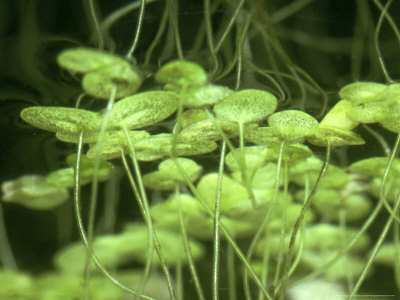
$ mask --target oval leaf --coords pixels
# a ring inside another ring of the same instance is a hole
[[[222,119],[244,124],[249,123],[255,123],[264,119],[276,109],[277,105],[277,100],[275,96],[268,92],[260,90],[248,89],[232,93],[216,104],[213,109],[217,117]]]

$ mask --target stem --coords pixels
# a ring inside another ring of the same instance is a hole
[[[203,291],[200,282],[194,262],[191,253],[190,247],[184,221],[181,203],[180,198],[179,187],[176,183],[175,193],[176,191],[177,203],[178,213],[181,233],[185,252],[188,260],[190,272],[195,285],[198,297],[201,300],[205,300]]]
[[[383,230],[382,231],[380,236],[374,247],[372,252],[359,278],[350,295],[349,300],[352,300],[355,296],[355,295],[358,291],[367,275],[367,273],[373,262],[387,235],[392,224],[394,220],[393,215],[391,215],[388,219]],[[396,202],[395,207],[395,211],[397,211],[400,205],[400,194]]]
[[[264,218],[262,222],[252,240],[247,252],[246,258],[249,262],[251,260],[255,247],[261,238],[270,219],[272,213],[276,205],[279,188],[280,169],[281,169],[283,153],[284,153],[285,141],[282,141],[280,147],[277,165],[277,171],[275,180],[274,193],[273,198]],[[248,299],[251,299],[248,278],[248,274],[246,269],[243,277],[245,293]]]
[[[148,226],[148,252],[144,269],[144,273],[138,286],[139,292],[142,292],[145,287],[147,281],[150,276],[151,268],[152,268],[154,248],[152,232]],[[137,199],[140,210],[142,216],[146,221],[146,213],[144,208],[142,199],[141,198],[135,181],[130,169],[123,150],[122,148],[121,153],[121,158],[130,183],[131,187],[136,199]]]
[[[127,56],[128,59],[132,57],[134,51],[135,51],[139,38],[143,22],[144,12],[145,12],[146,0],[141,0],[140,3],[140,10],[139,15],[138,22],[134,39],[133,43],[126,56]]]
[[[224,170],[224,160],[226,148],[226,143],[223,141],[222,145],[218,175],[218,183],[217,187],[215,207],[214,222],[214,227],[213,260],[213,300],[218,300],[218,292],[219,270],[220,245],[220,206],[221,198],[222,182],[222,178]]]
[[[133,163],[141,196],[143,203],[144,210],[145,220],[149,229],[149,235],[152,235],[155,249],[157,253],[162,268],[166,278],[171,299],[175,300],[176,298],[170,274],[168,268],[164,259],[161,251],[161,247],[155,231],[153,227],[148,201],[141,175],[139,165],[136,157],[136,153],[132,142],[127,129],[124,125],[122,128],[125,134]]]
[[[79,136],[77,148],[77,153],[75,166],[74,173],[74,202],[75,214],[77,222],[78,230],[81,237],[83,243],[92,260],[98,268],[103,274],[106,277],[114,284],[123,290],[131,294],[136,295],[144,299],[151,300],[157,300],[153,298],[141,294],[136,291],[129,288],[119,281],[109,273],[101,263],[90,246],[88,238],[85,231],[81,214],[80,199],[80,165],[82,149],[83,132],[81,132]]]
[[[330,140],[327,139],[326,157],[319,175],[315,184],[309,195],[307,200],[304,204],[294,226],[290,240],[289,245],[289,249],[287,254],[285,267],[284,270],[284,277],[282,278],[282,282],[280,292],[280,299],[283,299],[286,288],[287,281],[289,277],[289,273],[291,261],[292,256],[293,256],[296,237],[299,229],[311,204],[312,199],[316,192],[327,169],[330,158],[331,150]]]

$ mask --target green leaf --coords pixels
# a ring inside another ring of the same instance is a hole
[[[357,126],[359,122],[352,118],[352,112],[355,106],[352,102],[345,100],[341,100],[332,108],[320,122],[320,127],[338,128],[345,130],[351,130]]]
[[[57,61],[60,66],[74,72],[85,73],[101,69],[108,66],[112,66],[116,65],[125,64],[126,62],[125,60],[115,55],[96,49],[79,47],[77,48],[73,48],[62,51],[57,57]]]
[[[125,134],[121,131],[120,131],[108,136],[106,135],[99,151],[100,158],[107,160],[115,158],[120,158],[122,149],[126,155],[129,151],[128,144]],[[150,137],[149,133],[145,131],[130,131],[129,134],[131,140],[133,144],[139,141]],[[93,159],[96,157],[97,149],[98,145],[94,143],[89,149],[87,153],[87,158]]]
[[[155,78],[158,81],[166,84],[166,89],[175,91],[179,92],[183,89],[203,86],[207,84],[208,80],[207,74],[202,67],[197,64],[191,62],[183,61],[173,61],[161,67],[161,69],[156,73]]]
[[[389,157],[372,157],[366,159],[360,160],[350,165],[349,170],[354,173],[376,177],[382,177],[384,173],[388,163]],[[391,168],[388,175],[396,177],[400,175],[400,159],[394,158]]]
[[[310,131],[313,127],[314,128],[318,126],[318,122],[315,118],[308,114],[301,111],[295,110],[287,110],[271,114],[268,118],[268,122],[271,128],[272,128],[278,133],[277,137],[290,143],[295,143],[302,142],[305,137]]]
[[[145,127],[161,121],[165,119],[175,112],[178,106],[178,98],[176,94],[172,92],[160,91],[151,91],[137,94],[127,97],[114,104],[110,118],[109,127],[114,128],[120,128],[125,127],[129,129],[136,129]]]
[[[8,181],[2,183],[2,191],[3,193],[2,200],[6,202],[15,203],[34,210],[47,210],[58,206],[67,200],[69,196],[66,188],[57,187],[46,182],[44,177],[37,175],[25,175],[14,180]]]
[[[183,137],[178,135],[168,134],[158,134],[142,140],[138,141],[135,146],[137,157],[140,160],[149,161],[158,159],[162,157],[170,156],[174,151],[174,155],[179,156],[189,156],[203,154],[208,153],[213,151],[217,148],[217,144],[215,142],[206,140],[197,142]]]
[[[365,144],[365,142],[360,136],[349,130],[343,129],[336,127],[325,127],[319,126],[319,127],[312,129],[306,138],[308,142],[312,144],[317,146],[326,147],[329,140],[330,146],[359,145]]]
[[[153,205],[150,210],[150,213],[153,219],[160,225],[167,228],[178,230],[180,230],[180,227],[178,211],[177,194],[173,194],[165,201],[159,202]],[[195,198],[187,194],[180,194],[179,196],[184,222],[187,228],[199,220],[203,220],[209,218],[202,207],[199,201]]]
[[[209,84],[198,88],[191,89],[183,95],[184,100],[183,105],[187,107],[198,107],[209,106],[214,104],[218,102],[233,92],[233,91],[228,88],[224,86],[221,86]]]
[[[222,180],[220,204],[220,209],[222,213],[228,210],[234,206],[241,201],[248,199],[249,197],[247,190],[244,186],[237,182],[233,180],[227,175],[223,175]],[[218,177],[218,173],[209,173],[201,178],[201,179],[197,186],[198,191],[201,197],[207,204],[211,210],[215,210],[215,203],[217,195]]]
[[[260,90],[248,89],[232,93],[216,104],[215,104],[213,109],[217,117],[226,120],[233,122],[246,124],[247,123],[252,123],[259,122],[266,118],[270,114],[275,111],[277,104],[277,100],[275,96],[268,92]]]
[[[363,194],[351,194],[344,198],[339,191],[331,189],[319,189],[315,194],[312,205],[315,210],[323,217],[338,223],[340,220],[341,211],[345,212],[345,216],[346,222],[351,222],[358,221],[366,217],[372,209],[372,204]],[[304,191],[296,194],[296,198],[302,202],[304,199]]]
[[[22,119],[34,127],[53,132],[60,132],[78,134],[82,131],[92,131],[99,130],[101,125],[101,117],[96,113],[86,110],[74,108],[60,107],[39,107],[30,107],[22,110],[21,115]]]
[[[176,165],[172,159],[167,159],[160,163],[158,168],[159,170],[155,172],[152,172],[143,176],[143,181],[145,186],[152,189],[159,190],[174,190],[176,184],[181,185],[186,183],[186,181],[178,169]],[[184,158],[177,158],[177,160],[183,169],[186,174],[191,180],[192,183],[197,180],[202,172],[202,167],[192,160]]]
[[[185,138],[195,141],[208,140],[212,140],[216,141],[224,139],[223,138],[217,126],[219,126],[220,130],[229,138],[237,136],[239,132],[237,124],[232,122],[218,119],[213,120],[209,119],[205,119],[193,123],[187,126],[181,130],[180,135]],[[256,126],[256,124],[250,124]]]
[[[124,97],[132,94],[138,90],[142,82],[140,77],[126,61],[121,64],[108,66],[96,71],[90,72],[85,75],[82,80],[82,87],[88,94],[101,99],[109,99],[113,89],[116,89],[115,97],[118,98]]]
[[[384,84],[372,82],[356,82],[347,85],[342,88],[339,92],[341,98],[352,102],[358,104],[358,103],[370,101],[379,98],[381,92],[386,91],[384,90],[388,87]]]
[[[74,187],[74,169],[76,157],[76,154],[72,154],[67,157],[67,163],[72,167],[58,170],[54,171],[50,173],[46,176],[46,182],[55,186],[62,187],[67,187],[71,188]],[[85,156],[82,156],[80,166],[80,184],[85,185],[91,182],[93,178],[94,167],[94,161],[90,159]],[[105,181],[109,179],[112,175],[114,170],[113,165],[106,161],[100,161],[99,168],[97,172],[97,176],[99,181]]]

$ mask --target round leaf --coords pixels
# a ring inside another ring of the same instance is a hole
[[[172,92],[160,91],[151,91],[137,94],[127,97],[115,103],[112,109],[109,126],[119,128],[125,127],[129,129],[136,129],[151,125],[165,119],[177,110],[178,104],[178,98],[176,94]]]
[[[92,131],[99,130],[101,125],[101,117],[96,113],[86,110],[74,108],[60,107],[39,107],[31,107],[23,109],[21,113],[22,119],[31,125],[41,129],[54,132],[75,133],[79,133],[82,131]]]
[[[132,94],[138,90],[142,82],[140,77],[127,62],[123,62],[123,64],[109,66],[86,74],[83,78],[82,83],[83,88],[88,94],[101,99],[109,99],[113,89],[116,89],[115,97],[118,98],[124,97]]]
[[[217,117],[222,119],[245,124],[258,122],[264,119],[276,109],[277,105],[277,100],[275,96],[268,92],[260,90],[248,89],[232,93],[216,104],[213,109]]]

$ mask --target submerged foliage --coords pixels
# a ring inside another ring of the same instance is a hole
[[[307,5],[322,5],[299,0],[286,5],[259,1],[204,1],[201,18],[194,17],[190,21],[200,26],[185,30],[187,19],[174,1],[159,1],[132,2],[101,20],[92,0],[86,8],[93,27],[92,47],[71,45],[59,51],[54,60],[63,71],[61,81],[73,80],[80,83],[74,93],[79,96],[62,103],[40,101],[21,110],[20,116],[28,129],[48,136],[66,149],[56,167],[47,169],[40,174],[25,174],[2,182],[2,206],[55,213],[62,236],[52,255],[52,269],[32,277],[14,258],[5,233],[0,241],[0,299],[126,299],[131,296],[136,299],[280,299],[301,300],[302,290],[315,290],[314,299],[343,294],[354,300],[359,294],[376,293],[367,285],[378,278],[374,269],[384,268],[390,280],[390,296],[400,292],[400,240],[399,191],[400,160],[395,157],[400,139],[392,146],[387,142],[400,132],[400,85],[389,76],[378,39],[384,19],[400,41],[394,13],[390,14],[391,0],[384,6],[378,1],[372,1],[378,8],[374,43],[379,62],[369,53],[364,55],[360,49],[375,19],[362,1],[357,1],[357,28],[351,41],[345,41],[346,57],[355,59],[345,76],[325,66],[332,54],[318,56],[304,68],[304,48],[298,47],[300,57],[290,50],[291,43],[308,43],[312,53],[319,47],[328,53],[336,51],[318,43],[322,37],[294,29],[302,10],[308,13]],[[126,42],[110,27],[134,10],[138,17],[136,33],[126,56],[119,55]],[[80,238],[68,236],[72,205]],[[363,76],[364,60],[381,68],[384,77],[376,69]],[[164,9],[156,28],[150,19]],[[342,42],[332,38],[329,43],[342,46]],[[398,70],[389,66],[394,75]],[[376,150],[379,143],[384,151]]]

